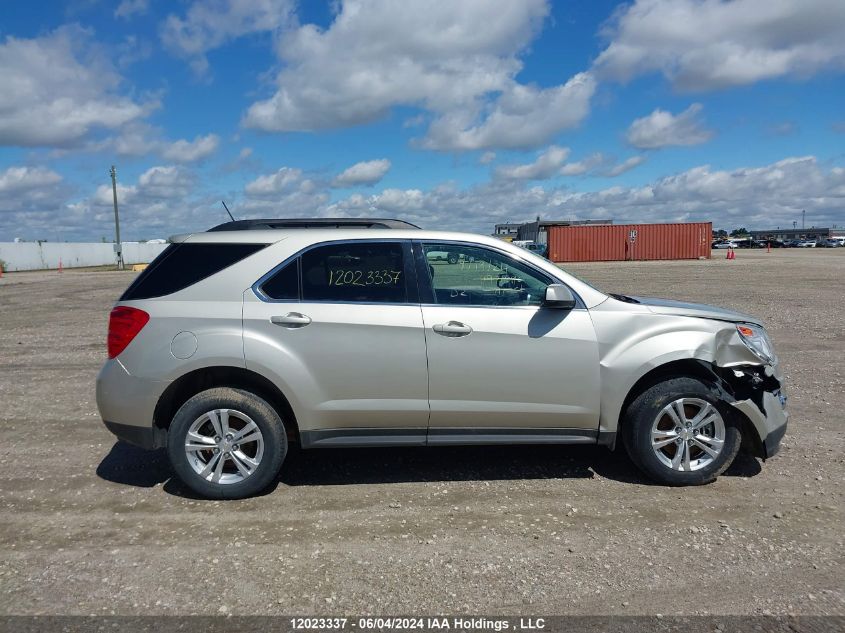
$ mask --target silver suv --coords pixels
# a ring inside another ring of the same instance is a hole
[[[121,439],[148,448],[166,447],[175,472],[195,492],[213,498],[239,498],[257,493],[276,480],[291,441],[304,448],[468,444],[598,444],[613,448],[619,439],[644,474],[666,485],[710,483],[729,466],[742,445],[764,460],[775,453],[788,424],[780,369],[766,331],[754,317],[704,305],[605,294],[533,253],[490,237],[405,228],[401,226],[219,230],[179,237],[131,284],[110,314],[107,360],[97,380],[97,402],[106,427]]]

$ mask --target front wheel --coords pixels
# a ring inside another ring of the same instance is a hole
[[[247,391],[230,388],[213,388],[196,394],[181,406],[173,419],[168,436],[168,456],[173,467],[179,477],[187,486],[204,497],[220,499],[237,499],[254,495],[268,487],[278,474],[287,451],[287,439],[283,424],[278,414],[265,400]]]
[[[658,383],[641,394],[629,405],[623,424],[623,438],[628,452],[635,464],[651,478],[666,485],[699,485],[711,482],[729,467],[739,450],[741,442],[741,433],[732,415],[706,384],[694,378],[680,377]]]

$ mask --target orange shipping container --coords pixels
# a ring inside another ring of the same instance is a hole
[[[711,257],[712,222],[694,223],[603,225],[554,226],[548,228],[548,256],[551,261],[560,262],[695,259]]]

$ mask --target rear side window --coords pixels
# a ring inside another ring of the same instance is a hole
[[[168,295],[188,287],[220,271],[266,247],[266,244],[196,243],[181,243],[168,246],[139,276],[129,287],[121,297],[120,301],[147,299]]]
[[[372,243],[352,243],[327,245],[310,250],[301,256],[302,283],[302,300],[307,301],[368,302],[401,303],[407,302],[407,293],[402,245],[398,243],[376,242]]]
[[[269,298],[275,300],[299,300],[299,257],[297,259],[289,263],[275,273],[265,282],[261,286],[261,291]]]

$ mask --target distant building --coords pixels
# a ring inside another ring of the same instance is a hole
[[[518,229],[522,225],[518,223],[502,223],[495,225],[493,235],[500,238],[508,238],[515,239],[518,233]]]
[[[614,222],[610,219],[568,220],[542,220],[538,219],[533,222],[496,224],[494,235],[503,239],[531,241],[541,244],[547,244],[549,228],[559,226],[602,225],[609,225]]]
[[[759,240],[769,239],[782,241],[796,239],[818,240],[832,237],[845,236],[845,228],[826,228],[811,227],[803,229],[789,228],[779,228],[763,230],[750,230],[749,232],[754,239]]]

